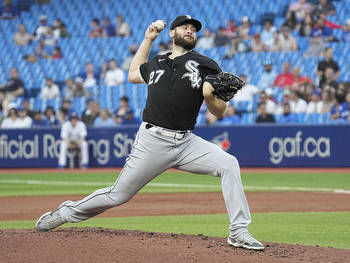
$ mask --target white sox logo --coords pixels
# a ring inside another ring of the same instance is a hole
[[[198,66],[200,64],[193,60],[186,61],[185,68],[189,71],[183,75],[182,78],[184,78],[188,77],[191,82],[191,84],[192,88],[196,88],[199,89],[201,85],[202,81],[202,79],[199,73]]]

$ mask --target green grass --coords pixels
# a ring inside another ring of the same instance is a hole
[[[350,249],[350,229],[348,223],[350,220],[350,212],[315,212],[313,213],[261,213],[252,215],[253,221],[249,228],[250,232],[258,239],[267,242],[272,242],[307,245],[317,245],[325,247],[332,246],[332,247]],[[211,215],[192,215],[170,216],[125,217],[119,218],[96,218],[76,224],[67,224],[63,227],[99,227],[119,229],[140,230],[144,231],[192,234],[202,234],[210,236],[226,237],[228,232],[227,227],[229,222],[226,214],[213,214]],[[13,229],[34,228],[35,221],[15,221],[13,222],[0,222],[0,229]]]
[[[91,173],[68,173],[38,173],[0,174],[0,196],[21,196],[44,195],[88,194],[97,189],[111,185],[115,182],[119,173],[103,172],[97,174]],[[350,190],[350,174],[310,173],[273,173],[269,174],[265,173],[243,173],[242,179],[245,190],[264,191],[297,190],[324,190],[341,189]],[[219,178],[203,175],[197,175],[186,173],[174,173],[168,172],[159,176],[143,189],[140,192],[148,193],[187,192],[198,192],[221,191],[220,182]]]

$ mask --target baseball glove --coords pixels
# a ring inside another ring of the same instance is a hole
[[[218,98],[227,102],[232,99],[237,92],[239,90],[243,87],[244,83],[240,78],[228,72],[221,72],[216,75],[207,75],[204,80],[210,83],[214,89],[214,90],[213,94]]]

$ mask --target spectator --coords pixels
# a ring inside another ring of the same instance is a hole
[[[339,81],[337,90],[342,91],[344,93],[348,93],[346,92],[350,91],[350,82],[348,81],[346,82],[340,82]]]
[[[59,111],[58,112],[57,119],[59,123],[59,126],[62,126],[63,124],[67,119],[68,114],[68,110],[64,109],[66,108],[60,107]]]
[[[138,48],[138,45],[134,44],[132,44],[131,46],[130,44],[129,51],[129,56],[124,59],[121,66],[121,69],[125,71],[128,71],[132,60],[136,53]]]
[[[100,27],[100,23],[98,19],[96,18],[92,20],[91,25],[91,30],[88,36],[88,37],[93,38],[97,38],[102,37],[102,28]]]
[[[76,85],[73,80],[72,78],[68,77],[65,82],[64,93],[64,99],[72,101],[75,96],[74,92],[75,94]]]
[[[131,33],[130,30],[130,28],[127,22],[126,22],[121,14],[118,14],[116,18],[116,20],[117,24],[115,34],[116,36],[125,37],[129,37]]]
[[[47,77],[49,78],[46,78],[46,85],[43,85],[41,89],[40,98],[45,99],[49,99],[58,98],[60,95],[60,91],[58,86],[54,83],[52,78],[51,77]]]
[[[289,28],[294,30],[295,29],[299,26],[300,21],[297,20],[296,13],[295,11],[288,10],[286,16],[286,20],[283,25],[284,26],[290,27]]]
[[[327,45],[327,44],[323,39],[321,36],[321,33],[318,31],[313,31],[311,35],[311,38],[309,38],[309,44],[307,49],[304,55],[304,57],[318,57],[322,56]]]
[[[57,40],[53,33],[52,28],[49,26],[48,26],[46,31],[45,34],[42,35],[40,39],[44,40],[45,42],[45,46],[54,47],[56,44]]]
[[[350,118],[348,118],[350,114],[350,91],[348,91],[345,96],[344,109],[346,109],[346,110],[342,115],[341,117],[345,120],[343,121],[346,121]]]
[[[90,62],[86,63],[85,72],[84,72],[79,75],[82,79],[83,78],[84,83],[84,87],[93,87],[97,85],[98,85],[99,80],[100,76],[99,75],[94,69],[94,65]]]
[[[261,39],[263,43],[264,43],[267,48],[271,50],[271,47],[274,41],[274,32],[276,32],[277,28],[272,25],[272,21],[268,19],[267,19],[264,21],[263,30],[261,34]]]
[[[86,126],[93,126],[95,119],[99,116],[100,110],[99,106],[96,102],[91,99],[88,99],[87,104],[87,109],[83,112],[82,117],[82,122],[84,122]]]
[[[301,113],[305,113],[307,109],[307,102],[303,99],[301,98],[301,94],[297,91],[293,90],[291,91],[290,100],[291,110],[292,112],[297,114]]]
[[[327,85],[331,87],[336,90],[338,88],[338,84],[336,80],[336,76],[335,76],[333,68],[329,67],[327,68],[326,69],[324,75],[324,81],[320,82],[319,86],[322,90],[326,84]]]
[[[234,106],[232,105],[228,105],[226,109],[224,118],[216,122],[217,125],[225,125],[236,124],[240,123],[241,119],[238,115],[236,115]]]
[[[56,18],[52,27],[54,37],[56,38],[54,39],[59,39],[61,36],[61,25],[64,23],[58,18]]]
[[[284,105],[286,103],[290,104],[291,98],[291,91],[287,88],[286,87],[283,91],[283,98],[282,103],[278,103],[276,106],[276,108],[274,114],[279,114],[279,115],[283,114],[284,110],[283,104]]]
[[[52,127],[56,127],[60,126],[60,122],[59,121],[56,117],[55,111],[54,110],[52,106],[47,106],[44,112],[44,116],[45,114],[47,124],[45,125]]]
[[[328,15],[335,15],[336,11],[334,5],[330,2],[326,0],[318,0],[318,5],[315,6],[313,12],[312,12],[314,16],[317,16],[322,12],[326,13]]]
[[[240,39],[249,39],[253,36],[254,32],[253,34],[251,27],[251,23],[248,17],[247,16],[243,16],[241,22],[242,22],[240,26],[238,28],[238,35]]]
[[[53,54],[51,58],[51,59],[56,60],[61,59],[62,57],[61,50],[59,46],[56,46],[53,50]]]
[[[129,122],[132,122],[134,118],[133,114],[133,110],[131,108],[129,104],[129,98],[126,96],[122,96],[119,101],[119,108],[115,110],[114,117],[114,122],[117,124],[125,124]]]
[[[333,30],[329,27],[325,25],[325,19],[320,16],[319,16],[317,20],[316,24],[311,34],[311,36],[313,36],[317,35],[321,37],[322,37],[323,41],[328,42],[332,41],[336,41],[335,37],[333,35]]]
[[[14,107],[10,107],[9,111],[8,112],[7,117],[3,120],[1,124],[1,128],[6,129],[11,129],[18,128],[19,125],[18,120],[17,111]]]
[[[27,114],[26,107],[25,109],[22,105],[18,110],[18,118],[17,120],[18,124],[17,128],[30,128],[32,125],[32,120]]]
[[[229,39],[236,38],[238,36],[237,29],[235,23],[236,22],[232,19],[228,19],[230,20],[227,20],[227,24],[226,28],[223,29],[223,34],[229,38]]]
[[[237,39],[233,39],[232,41],[234,46],[237,51],[237,52],[242,53],[250,52],[252,49],[252,42],[250,38],[239,38]]]
[[[20,12],[17,8],[12,6],[11,0],[4,0],[4,7],[6,7],[2,10],[1,11],[0,15],[0,19],[13,19],[17,18],[20,14]]]
[[[297,123],[298,121],[297,116],[296,114],[291,112],[291,107],[289,103],[287,102],[286,101],[283,105],[283,115],[282,113],[279,119],[278,118],[278,123]]]
[[[30,44],[34,37],[26,31],[26,26],[23,24],[21,24],[20,23],[17,34],[16,32],[14,36],[14,41],[16,45],[21,46],[25,46],[29,44]]]
[[[70,38],[71,36],[69,32],[67,31],[66,24],[64,23],[62,23],[60,29],[60,37],[63,38]]]
[[[258,105],[258,117],[256,119],[256,123],[275,123],[275,119],[274,116],[266,111],[266,104],[263,102]]]
[[[318,91],[319,89],[312,83],[305,82],[302,86],[298,87],[301,89],[297,89],[295,90],[300,90],[301,94],[301,96],[306,102],[310,102],[312,99],[312,95],[315,90]]]
[[[325,72],[326,68],[332,68],[335,74],[335,79],[338,80],[340,76],[340,72],[341,73],[337,62],[333,60],[333,49],[329,47],[325,49],[325,59],[321,61],[319,61],[317,68],[316,73],[319,79],[320,83],[326,82],[325,81]]]
[[[346,20],[346,23],[343,30],[342,37],[342,39],[341,37],[342,41],[350,43],[350,18]]]
[[[125,74],[123,70],[119,68],[118,69],[117,63],[115,59],[110,59],[109,62],[109,69],[106,74],[105,79],[105,85],[109,87],[116,86],[124,84],[125,78]]]
[[[310,114],[313,113],[322,113],[323,103],[321,99],[321,94],[318,90],[314,90],[311,97],[311,100],[308,104],[307,108],[306,113]]]
[[[27,113],[27,115],[33,119],[34,115],[34,113],[31,108],[31,105],[28,99],[25,99],[22,104],[22,106],[26,109]]]
[[[311,36],[313,30],[314,24],[314,22],[312,17],[309,13],[308,15],[306,15],[300,26],[298,31],[300,36],[304,37],[308,37]]]
[[[325,12],[320,12],[318,16],[319,17],[322,19],[323,19],[324,23],[325,26],[333,30],[334,29],[342,29],[342,26],[339,24],[333,22],[329,20],[327,20],[327,13]],[[337,39],[334,40],[338,41]]]
[[[196,47],[197,49],[206,50],[214,47],[214,41],[215,37],[208,28],[204,30],[204,35],[200,38],[198,39]]]
[[[64,111],[67,116],[68,114],[71,110],[71,101],[69,100],[64,99],[62,102],[61,108],[63,112]]]
[[[348,105],[345,100],[345,96],[343,92],[337,91],[335,94],[335,103],[332,107],[331,110],[331,114],[330,119],[332,120],[341,119],[345,116],[347,116],[346,112],[348,111]]]
[[[82,97],[87,98],[91,96],[91,93],[88,87],[85,86],[84,83],[83,79],[81,77],[77,77],[75,80],[75,87],[73,95],[74,95],[74,98],[78,97]]]
[[[265,102],[266,106],[266,109],[267,113],[274,114],[275,114],[277,107],[277,103],[275,102],[274,95],[274,90],[271,88],[267,88],[265,91],[260,94],[260,98],[259,98],[261,102]]]
[[[277,74],[273,68],[271,60],[268,60],[268,59],[263,62],[264,67],[264,71],[261,76],[260,80],[258,83],[258,87],[260,90],[264,90],[269,87],[271,87],[274,85],[274,81],[277,75]]]
[[[313,10],[313,6],[305,0],[300,0],[290,4],[288,11],[292,11],[296,13],[295,14],[298,24],[299,23],[304,19],[307,14],[311,14],[312,10]]]
[[[216,35],[214,39],[214,43],[216,47],[225,46],[229,46],[230,44],[230,40],[228,36],[223,32],[225,32],[225,28],[221,27],[219,27]]]
[[[282,73],[278,75],[277,76],[274,81],[274,86],[281,87],[291,86],[294,81],[293,79],[293,75],[290,71],[290,63],[287,61],[283,63],[282,69]]]
[[[62,125],[61,132],[61,136],[62,140],[60,146],[59,161],[58,168],[63,169],[66,164],[66,157],[67,151],[69,147],[76,147],[80,149],[81,155],[81,161],[83,169],[88,167],[88,144],[85,139],[87,135],[87,130],[85,124],[79,120],[79,115],[74,111],[69,114],[69,121],[67,121]]]
[[[115,124],[108,109],[105,109],[100,112],[100,116],[95,119],[93,126],[96,127],[114,127],[115,125]]]
[[[321,113],[327,113],[331,112],[331,109],[334,104],[334,93],[328,88],[327,90],[326,86],[322,91],[322,106]]]
[[[234,103],[235,102],[242,101],[251,101],[253,100],[255,95],[259,93],[259,88],[254,85],[249,83],[246,76],[243,74],[242,73],[239,77],[244,81],[244,85],[242,89],[237,93],[235,95],[233,98]]]
[[[52,55],[52,47],[47,46],[45,45],[45,41],[42,39],[41,39],[36,47],[35,46],[34,53],[32,54],[30,54],[26,56],[24,56],[28,61],[32,63],[36,62],[38,58],[49,59]]]
[[[295,82],[296,83],[300,85],[303,85],[307,83],[312,83],[312,80],[308,77],[302,76],[300,75],[300,71],[299,67],[295,66],[292,70],[293,82],[288,86],[292,86]]]
[[[32,123],[32,127],[35,128],[47,127],[49,126],[47,121],[43,116],[41,111],[40,110],[36,110],[34,113],[34,115]]]
[[[281,43],[279,35],[279,32],[277,31],[275,31],[273,35],[273,41],[270,47],[269,46],[269,51],[276,52],[282,51],[281,50]]]
[[[24,95],[24,84],[22,80],[21,80],[19,76],[18,71],[16,68],[11,68],[10,73],[10,77],[7,83],[3,84],[0,84],[0,92],[4,92],[5,95],[2,106],[4,111],[7,111],[7,106],[14,98],[19,97]]]
[[[47,23],[47,17],[46,15],[42,15],[38,18],[40,19],[40,24],[36,29],[34,34],[35,38],[35,40],[37,40],[41,39],[41,37],[45,35],[49,27],[49,25]]]
[[[255,52],[260,52],[267,51],[267,48],[261,39],[260,35],[261,34],[258,33],[254,34],[254,36],[252,40],[252,51]]]
[[[107,38],[112,37],[115,35],[115,29],[114,25],[112,25],[109,18],[108,17],[104,17],[103,20],[102,32],[102,36]]]
[[[281,32],[279,38],[280,38],[281,50],[282,51],[286,52],[291,51],[297,51],[298,49],[298,45],[296,40],[295,37],[292,36],[290,32],[290,28],[286,26],[284,26],[281,28]]]

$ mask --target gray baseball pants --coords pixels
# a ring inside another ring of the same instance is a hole
[[[108,209],[122,204],[128,201],[143,187],[154,178],[170,168],[175,168],[193,173],[206,174],[221,177],[222,191],[230,221],[230,225],[229,229],[231,234],[236,234],[247,229],[248,224],[251,222],[251,218],[247,201],[244,193],[240,175],[240,169],[237,159],[224,151],[217,146],[189,132],[181,139],[176,139],[159,133],[151,129],[146,129],[146,123],[143,122],[138,130],[133,147],[117,180],[113,186],[97,190],[83,199],[78,201],[67,201],[62,204],[59,210],[61,216],[69,222],[79,222],[85,220],[101,213]]]

